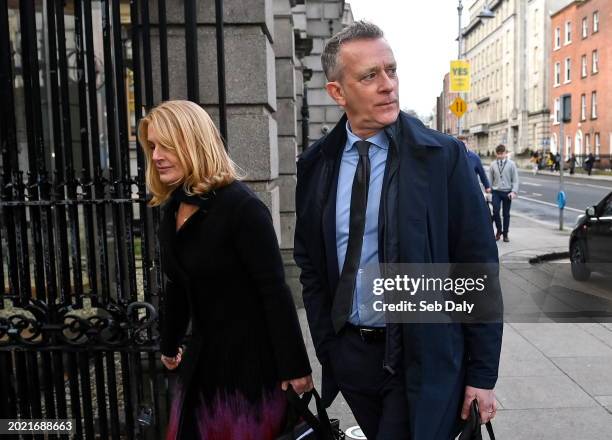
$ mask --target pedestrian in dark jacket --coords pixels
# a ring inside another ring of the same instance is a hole
[[[589,153],[585,161],[585,169],[590,177],[590,175],[591,175],[595,160],[595,158],[593,154],[591,153]]]
[[[467,153],[469,162],[475,173],[478,177],[482,185],[487,193],[491,193],[491,187],[485,171],[484,170],[480,157],[474,152],[469,149],[467,142],[467,137],[462,135],[457,137],[464,145]]]
[[[573,175],[575,172],[576,161],[576,157],[575,154],[571,154],[570,158],[568,158],[569,168],[570,175]]]
[[[497,262],[497,252],[486,207],[463,145],[454,138],[426,128],[420,121],[400,111],[398,99],[398,80],[393,53],[378,26],[357,21],[331,38],[323,50],[322,63],[328,81],[327,92],[346,112],[332,131],[304,152],[299,159],[296,204],[295,260],[300,269],[304,303],[318,358],[323,367],[322,388],[324,404],[330,405],[340,390],[368,439],[447,440],[456,436],[460,417],[466,417],[472,400],[478,400],[483,422],[493,418],[496,411],[494,388],[497,378],[502,335],[502,323],[464,324],[387,324],[384,317],[372,307],[374,296],[361,277],[363,267],[368,264],[401,263]]]
[[[139,139],[147,159],[147,186],[153,196],[151,206],[163,204],[163,217],[159,232],[164,272],[168,279],[163,300],[161,335],[161,361],[169,370],[179,367],[179,382],[171,408],[166,439],[236,440],[251,439],[274,440],[284,429],[287,407],[284,390],[290,385],[299,393],[312,388],[311,371],[291,294],[284,280],[283,265],[270,214],[264,204],[238,178],[235,168],[224,148],[219,133],[206,112],[197,104],[187,101],[168,101],[155,108],[139,123]],[[192,336],[184,351],[180,344],[191,320]]]

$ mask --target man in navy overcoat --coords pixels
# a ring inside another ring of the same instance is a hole
[[[299,158],[296,197],[297,218],[294,257],[300,269],[304,303],[315,348],[323,369],[322,392],[325,404],[330,405],[340,390],[368,439],[450,440],[457,432],[461,417],[466,418],[472,400],[477,399],[483,423],[495,417],[496,403],[493,390],[497,379],[502,337],[502,323],[462,324],[389,324],[371,311],[371,293],[360,284],[358,268],[373,261],[384,263],[498,263],[498,255],[487,210],[463,146],[456,139],[425,127],[419,120],[399,110],[398,79],[393,54],[380,29],[371,23],[356,22],[329,39],[322,56],[322,63],[328,80],[327,93],[345,110],[345,115],[329,133],[306,150]],[[355,198],[363,192],[363,175],[366,179],[366,206],[359,205]]]

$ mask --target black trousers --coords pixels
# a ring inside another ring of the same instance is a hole
[[[392,375],[383,368],[383,363],[385,348],[384,340],[373,342],[365,342],[356,330],[346,327],[340,332],[330,355],[331,364],[335,378],[342,394],[350,407],[357,422],[369,440],[409,440],[408,408],[403,383],[403,374],[399,373]]]
[[[496,227],[496,231],[503,234],[504,236],[508,235],[509,226],[510,222],[510,212],[512,200],[508,196],[510,192],[493,190],[492,194],[493,214]],[[500,217],[500,206],[502,207],[503,223],[503,228],[502,225],[502,221]]]

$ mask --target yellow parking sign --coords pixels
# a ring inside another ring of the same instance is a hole
[[[450,72],[450,92],[470,92],[470,65],[468,61],[464,60],[455,60],[451,61]]]

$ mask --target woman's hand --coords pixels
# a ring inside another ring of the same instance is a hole
[[[173,370],[177,368],[179,365],[182,359],[182,351],[183,353],[182,347],[179,347],[177,355],[173,357],[169,357],[162,355],[161,356],[161,361],[165,367],[169,370]]]
[[[303,394],[305,392],[311,391],[314,387],[311,374],[304,377],[290,380],[286,380],[281,383],[281,386],[284,392],[287,390],[289,385],[291,385],[295,392],[299,395]]]

